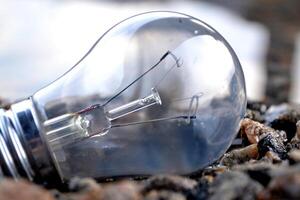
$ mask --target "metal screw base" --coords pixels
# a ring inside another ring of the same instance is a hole
[[[0,156],[1,162],[0,166],[2,174],[3,175],[9,176],[15,179],[17,179],[24,176],[30,180],[33,180],[34,173],[30,165],[26,154],[24,148],[23,148],[15,130],[16,130],[12,123],[8,115],[9,114],[2,109],[0,111]]]
[[[48,185],[56,184],[62,182],[58,174],[40,130],[39,125],[32,100],[28,99],[12,105],[9,110],[0,109],[0,177],[7,176],[14,178],[14,179],[25,178],[31,181]]]

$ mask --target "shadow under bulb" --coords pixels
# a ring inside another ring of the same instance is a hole
[[[171,174],[190,174],[209,165],[221,156],[228,148],[238,132],[240,121],[244,115],[246,106],[246,92],[243,72],[237,57],[232,48],[217,31],[205,23],[191,16],[173,12],[148,12],[131,17],[119,23],[107,31],[75,65],[71,70],[27,99],[14,104],[8,110],[0,109],[0,157],[1,163],[0,172],[2,176],[10,176],[17,179],[23,177],[38,183],[51,183],[64,182],[73,177],[92,177],[96,179],[124,176],[145,176],[164,173]]]

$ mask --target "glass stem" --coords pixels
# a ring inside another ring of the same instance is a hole
[[[66,145],[73,142],[77,139],[83,138],[84,137],[88,137],[88,131],[87,129],[89,125],[89,121],[87,119],[83,118],[79,115],[75,114],[67,114],[48,120],[44,123],[44,127],[46,131],[46,136],[49,143],[52,147],[53,148],[57,146],[61,147],[62,146]]]
[[[135,100],[119,107],[115,108],[111,110],[106,113],[108,119],[111,121],[122,117],[137,111],[148,107],[157,104],[162,105],[161,99],[158,92],[155,88],[153,88],[151,89],[151,93],[150,95],[140,99]]]

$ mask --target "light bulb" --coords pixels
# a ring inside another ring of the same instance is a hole
[[[48,86],[23,101],[13,104],[9,110],[1,109],[1,133],[0,142],[1,170],[3,174],[17,178],[25,177],[37,182],[65,181],[76,176],[100,179],[109,177],[150,175],[163,173],[174,174],[190,174],[211,164],[225,152],[233,140],[239,128],[239,124],[245,112],[246,100],[245,82],[241,66],[232,48],[216,30],[196,18],[183,14],[172,12],[150,12],[131,17],[117,24],[104,34],[72,69]]]

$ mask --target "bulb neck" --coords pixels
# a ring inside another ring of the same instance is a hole
[[[51,186],[52,185],[61,182],[59,175],[56,169],[51,156],[44,139],[40,128],[38,119],[34,107],[34,105],[31,99],[28,99],[11,105],[10,109],[6,110],[4,109],[0,109],[0,176],[6,176],[14,178],[14,179],[25,178],[31,181]]]

